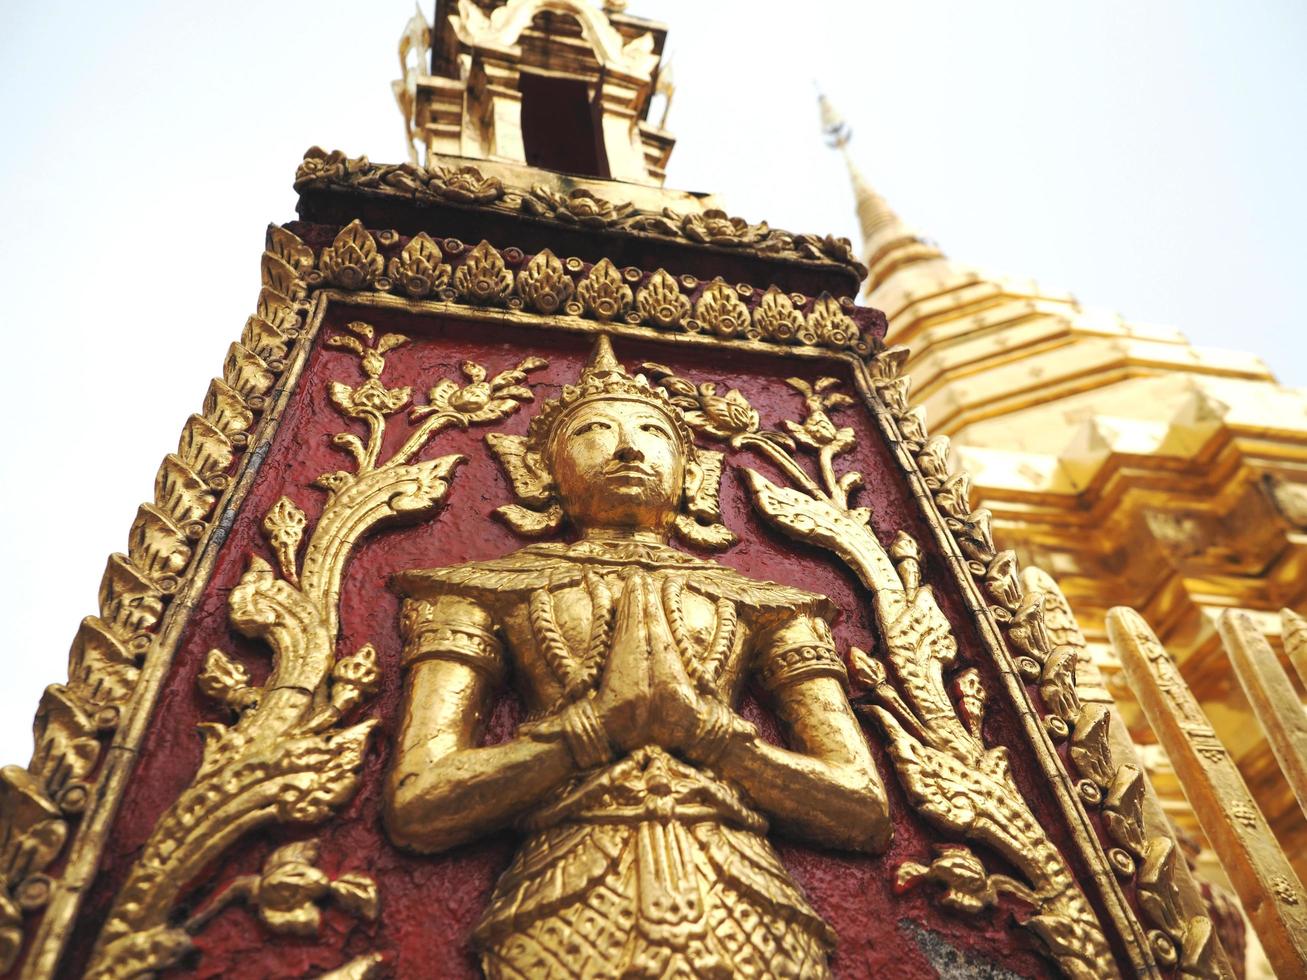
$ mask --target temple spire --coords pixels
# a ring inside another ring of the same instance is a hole
[[[650,117],[655,94],[671,96],[662,58],[667,29],[659,23],[625,13],[626,0],[438,0],[432,25],[419,14],[410,21],[398,47],[403,77],[392,84],[404,121],[412,161],[451,157],[525,166],[587,178],[611,179],[655,187],[662,186],[674,139],[662,126],[666,116]]]
[[[822,129],[829,147],[839,150],[845,161],[854,193],[857,212],[864,242],[870,249],[873,238],[880,238],[884,230],[892,225],[902,226],[902,221],[881,195],[874,190],[854,161],[848,147],[852,134],[851,128],[826,96],[819,92],[818,99]]]

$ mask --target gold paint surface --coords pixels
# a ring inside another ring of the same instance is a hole
[[[1269,617],[1281,608],[1307,608],[1307,394],[1278,384],[1261,359],[1244,352],[1196,347],[1176,330],[1085,307],[1074,296],[1032,281],[973,268],[953,259],[896,213],[865,179],[849,154],[847,129],[828,104],[822,109],[829,136],[849,164],[870,272],[864,299],[889,317],[888,343],[910,347],[907,365],[916,383],[914,403],[950,441],[944,471],[967,473],[971,508],[987,510],[995,539],[1027,563],[1046,569],[1069,598],[1089,642],[1089,651],[1135,740],[1155,749],[1155,743],[1105,633],[1107,611],[1118,604],[1138,609],[1155,627],[1236,763],[1300,876],[1307,874],[1307,822],[1257,720],[1237,686],[1219,634],[1219,618],[1228,609],[1253,615],[1278,655],[1295,637],[1289,620],[1281,630]],[[1156,751],[1149,756],[1169,813],[1187,834],[1199,834],[1197,822]]]

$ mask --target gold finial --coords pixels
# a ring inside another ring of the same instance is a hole
[[[822,126],[828,146],[839,151],[844,157],[855,196],[856,207],[864,243],[870,250],[872,239],[889,226],[902,226],[902,221],[883,198],[873,190],[854,162],[848,148],[852,135],[850,126],[823,93],[818,90],[818,101]]]
[[[852,131],[848,124],[822,92],[818,90],[818,99],[822,128],[826,137],[827,145],[835,149],[843,149],[851,139]]]

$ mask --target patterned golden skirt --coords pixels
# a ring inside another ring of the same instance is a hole
[[[721,978],[820,978],[830,976],[826,958],[834,946],[834,932],[807,903],[765,838],[766,821],[745,806],[736,790],[656,749],[643,749],[565,789],[529,821],[528,838],[497,885],[488,910],[475,933],[484,972],[492,980],[540,980],[544,978]]]

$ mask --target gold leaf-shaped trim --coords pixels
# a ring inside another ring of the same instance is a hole
[[[261,291],[256,306],[256,315],[265,321],[284,338],[290,339],[298,325],[299,312],[292,301],[285,295],[265,286]]]
[[[192,550],[183,531],[155,506],[146,503],[139,508],[128,537],[128,556],[135,567],[152,580],[160,591],[170,593],[176,589],[176,577],[184,570],[190,559]]]
[[[480,305],[502,306],[511,294],[513,286],[513,276],[507,268],[501,253],[483,239],[473,250],[454,274],[454,284],[460,296],[468,302]]]
[[[176,454],[190,470],[206,481],[227,469],[233,458],[233,446],[229,438],[202,415],[193,414],[183,429]]]
[[[204,405],[204,412],[207,419],[226,434],[229,438],[238,433],[244,433],[252,426],[254,416],[239,393],[223,380],[216,378],[211,381]]]
[[[169,454],[163,461],[156,477],[155,488],[156,503],[177,524],[183,526],[191,522],[202,520],[210,513],[216,499],[208,484],[202,480],[174,454]]]
[[[102,617],[126,634],[130,635],[152,628],[162,614],[162,604],[159,592],[152,583],[138,572],[124,555],[114,554],[109,557],[100,585],[99,600]]]
[[[695,306],[695,318],[700,330],[705,330],[723,337],[743,336],[751,330],[751,320],[748,309],[741,300],[736,290],[720,278],[716,278],[702,293]]]
[[[241,344],[266,361],[284,358],[288,345],[287,340],[275,326],[256,314],[248,318],[246,325],[241,335]]]
[[[383,270],[383,259],[378,250],[373,236],[365,229],[360,220],[356,219],[342,229],[330,246],[324,249],[319,257],[319,270],[329,283],[344,289],[357,290],[371,286]]]
[[[859,339],[859,330],[857,324],[846,314],[839,301],[827,293],[822,293],[815,302],[813,307],[806,320],[806,326],[816,339],[817,343],[839,348],[850,346]]]
[[[276,377],[263,360],[247,348],[238,343],[233,343],[229,348],[223,374],[225,382],[240,395],[247,405],[255,398],[261,399],[273,387]]]
[[[413,298],[420,299],[447,287],[451,276],[450,267],[443,262],[443,254],[435,241],[424,232],[419,232],[404,246],[399,255],[390,260],[387,271],[394,288],[398,288]]]
[[[659,269],[636,291],[635,300],[637,309],[643,321],[664,328],[681,327],[691,310],[691,303],[681,292],[677,280],[664,270]]]
[[[753,314],[754,326],[761,337],[780,343],[792,343],[797,341],[804,328],[803,316],[789,296],[775,286],[770,286],[760,300]]]
[[[279,257],[266,251],[261,258],[261,281],[264,286],[285,296],[298,299],[304,296],[304,285],[293,267]]]
[[[603,258],[591,268],[590,272],[577,288],[577,294],[588,314],[602,321],[610,321],[619,317],[632,303],[633,295],[616,266],[607,258]]]
[[[312,269],[314,260],[313,250],[294,234],[281,226],[271,223],[267,228],[266,247],[267,251],[281,260],[294,271],[297,277],[301,277]]]
[[[565,271],[561,262],[550,249],[544,249],[532,258],[519,273],[517,279],[518,293],[531,309],[546,315],[559,314],[575,292],[575,285]]]

